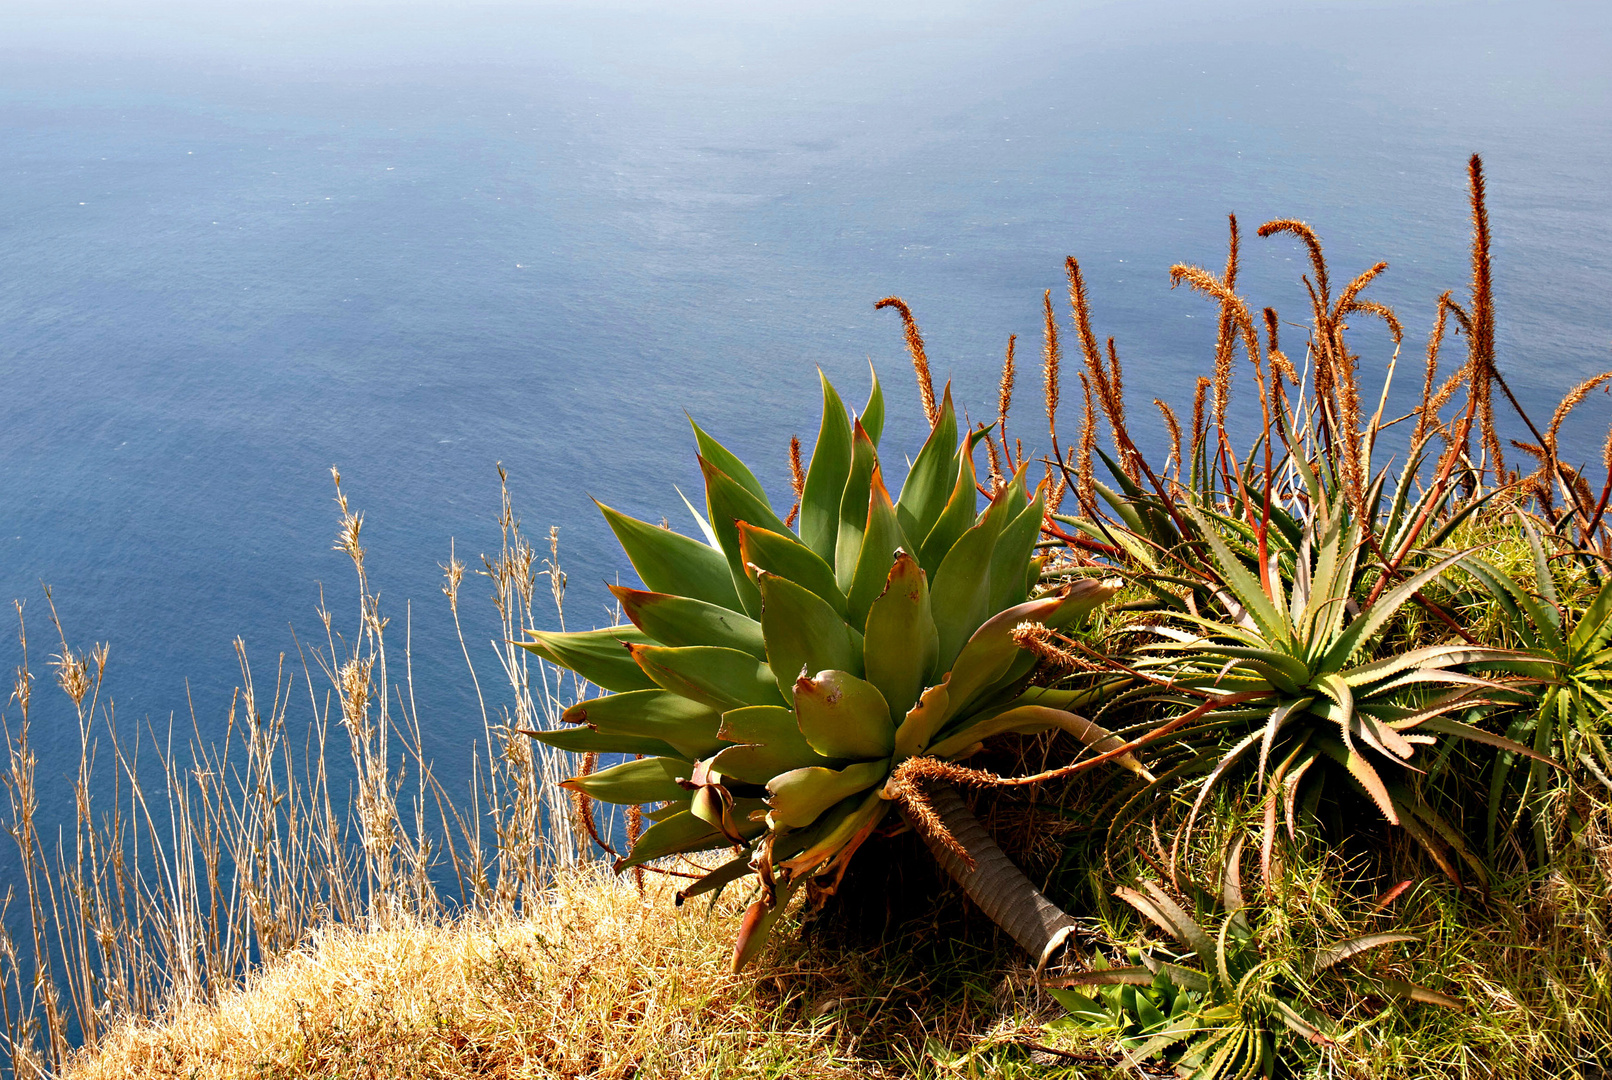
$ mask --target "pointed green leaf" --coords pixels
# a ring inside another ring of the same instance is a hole
[[[828,563],[834,559],[839,529],[839,512],[852,459],[852,435],[850,419],[844,406],[828,379],[819,371],[823,394],[822,420],[808,471],[801,503],[800,520],[800,536],[803,542]]]
[[[954,460],[957,466],[952,492],[934,525],[922,541],[919,553],[920,564],[933,581],[934,576],[951,549],[977,520],[978,492],[972,453],[976,438],[972,432],[961,441]]]
[[[813,677],[803,677],[795,683],[794,704],[800,731],[815,750],[827,757],[859,760],[890,757],[893,745],[894,728],[887,703],[875,686],[843,671],[824,670]]]
[[[623,691],[654,688],[655,684],[647,678],[632,660],[626,647],[630,644],[649,644],[651,640],[635,627],[627,625],[589,631],[565,633],[527,631],[532,640],[520,644],[548,661],[575,672],[588,681],[606,690]]]
[[[675,648],[635,645],[629,648],[633,658],[653,684],[720,711],[758,704],[777,704],[781,699],[770,668],[749,654],[731,649],[703,646]]]
[[[705,432],[689,416],[689,421],[696,436],[699,457],[711,464],[741,486],[770,510],[770,503],[761,484],[746,465],[738,458]]]
[[[894,752],[899,760],[924,752],[951,714],[947,683],[949,672],[940,682],[925,689],[918,702],[899,723],[894,739]]]
[[[761,624],[731,609],[684,597],[610,585],[610,590],[620,603],[628,618],[654,642],[668,646],[717,646],[741,650],[763,660],[766,655]]]
[[[1023,652],[1010,636],[1013,630],[1023,622],[1040,623],[1064,603],[1063,597],[1049,597],[1044,599],[1026,602],[997,613],[983,623],[970,637],[952,664],[948,691],[955,715],[962,715],[979,695],[999,689],[998,683],[1005,678]]]
[[[847,620],[861,632],[865,627],[868,613],[874,600],[882,593],[897,552],[906,545],[888,491],[883,483],[881,471],[876,464],[870,479],[870,496],[865,527],[852,584],[847,594]]]
[[[833,568],[818,555],[789,533],[778,533],[755,526],[747,522],[739,522],[738,532],[741,554],[747,567],[767,571],[793,581],[826,601],[835,612],[843,616],[846,611],[846,599],[836,582]]]
[[[785,701],[792,701],[795,681],[804,671],[809,674],[828,669],[845,670],[860,675],[862,664],[862,642],[859,635],[823,599],[792,581],[771,573],[759,572],[757,580],[762,598],[762,626],[765,638],[768,661]]]
[[[856,573],[863,535],[867,527],[869,498],[872,476],[878,464],[875,447],[858,420],[853,427],[851,465],[840,503],[838,530],[833,559],[838,586],[849,596]]]
[[[800,768],[774,777],[767,785],[775,822],[791,828],[805,827],[815,821],[822,812],[843,799],[881,783],[888,774],[888,762],[880,760],[859,762],[839,770],[817,767]]]
[[[1388,944],[1414,942],[1420,943],[1423,939],[1416,935],[1401,933],[1375,933],[1360,936],[1343,941],[1318,952],[1312,961],[1311,970],[1318,972],[1370,949]]]
[[[712,766],[724,776],[757,785],[765,785],[780,774],[807,767],[831,767],[840,763],[836,760],[823,757],[814,751],[801,739],[798,745],[742,745],[729,747],[719,752],[712,760]]]
[[[736,610],[741,606],[728,562],[722,552],[685,536],[627,516],[601,503],[597,504],[646,588],[653,591],[688,597]]]
[[[955,485],[959,468],[956,451],[957,425],[948,381],[937,421],[908,473],[897,502],[897,514],[904,533],[911,541],[918,543],[928,536],[945,508]]]
[[[591,728],[584,727],[549,731],[522,728],[520,732],[545,745],[561,750],[576,753],[607,753],[638,754],[657,757],[683,757],[677,749],[659,739],[603,732]]]
[[[616,694],[581,702],[568,708],[562,715],[562,721],[572,724],[586,724],[607,735],[660,740],[674,747],[679,755],[695,761],[708,757],[724,744],[717,734],[722,714],[701,703],[663,689],[657,688]]]
[[[664,801],[674,801],[685,797],[685,791],[677,782],[688,778],[693,768],[688,762],[675,758],[647,758],[631,761],[597,772],[563,781],[561,787],[582,792],[599,801],[615,804],[641,804]]]
[[[868,402],[860,418],[861,423],[873,445],[877,447],[883,428],[885,413],[884,399],[876,371],[870,362],[871,388]]]
[[[870,607],[864,641],[864,677],[882,692],[893,717],[905,717],[923,690],[938,654],[939,638],[931,612],[927,578],[913,555],[899,551],[882,593]]]
[[[719,830],[690,812],[684,811],[652,825],[640,836],[627,857],[616,860],[613,868],[617,873],[669,855],[701,851],[730,846],[731,842]]]
[[[702,457],[700,464],[705,481],[711,524],[720,539],[731,573],[734,585],[747,613],[753,618],[759,615],[760,597],[746,573],[738,539],[737,522],[742,521],[779,533],[789,531],[765,503]]]
[[[1028,582],[1026,573],[1044,517],[1044,499],[1042,489],[1038,489],[1035,499],[1021,509],[1004,527],[992,556],[989,605],[997,610],[1022,603],[1027,596]]]
[[[1005,489],[981,517],[979,523],[968,529],[946,555],[931,580],[931,603],[940,641],[936,673],[949,670],[966,641],[992,613],[989,606],[991,558],[1007,516]]]

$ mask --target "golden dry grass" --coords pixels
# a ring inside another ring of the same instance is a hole
[[[1018,1029],[1020,1008],[1010,980],[990,995],[932,995],[932,978],[904,956],[813,952],[807,936],[787,935],[758,971],[732,976],[728,960],[742,905],[738,898],[673,910],[668,880],[652,877],[644,894],[598,869],[562,874],[546,907],[518,921],[467,919],[440,925],[412,921],[389,928],[329,928],[212,1004],[179,1005],[159,1022],[131,1023],[111,1033],[94,1053],[82,1053],[63,1074],[72,1080],[358,1077],[460,1078],[877,1077],[929,1072],[925,1044],[946,1030],[945,1042],[989,1032],[999,1039]]]

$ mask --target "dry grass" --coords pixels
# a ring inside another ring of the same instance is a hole
[[[744,905],[738,897],[672,912],[670,884],[652,879],[645,893],[596,869],[577,869],[558,875],[548,901],[518,920],[474,916],[447,923],[400,924],[368,930],[333,925],[213,1003],[181,1004],[160,1022],[127,1022],[70,1064],[63,1075],[73,1080],[340,1077],[498,1078],[531,1077],[877,1077],[942,1072],[930,1050],[950,1061],[944,1045],[974,1045],[978,1036],[1009,1048],[1027,1019],[1014,980],[999,983],[988,996],[959,984],[937,992],[935,967],[913,963],[901,950],[813,950],[808,935],[778,944],[759,972],[736,977],[729,971],[728,950]]]

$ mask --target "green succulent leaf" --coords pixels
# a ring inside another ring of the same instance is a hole
[[[895,506],[904,535],[918,543],[927,537],[939,519],[955,486],[959,467],[956,446],[958,440],[955,414],[948,381],[936,422],[908,473]]]
[[[735,588],[747,614],[753,618],[759,616],[760,597],[746,572],[738,538],[737,522],[743,521],[775,532],[788,532],[787,528],[764,502],[702,457],[700,463],[706,486],[707,502],[711,524],[722,543],[722,549],[729,565]]]
[[[860,418],[861,423],[873,445],[877,448],[883,428],[885,415],[885,405],[884,398],[877,374],[870,361],[871,390],[869,398]]]
[[[618,872],[670,855],[708,850],[728,846],[731,842],[716,828],[687,810],[649,826],[639,838],[627,856],[616,861],[613,868]]]
[[[863,538],[868,522],[868,507],[873,475],[878,466],[876,448],[858,420],[853,427],[851,464],[840,503],[838,530],[833,559],[838,587],[849,596],[854,582]]]
[[[874,600],[883,592],[897,552],[905,547],[907,542],[902,532],[880,469],[876,462],[871,478],[866,522],[851,586],[847,594],[847,616],[852,626],[861,631],[865,628],[868,613]]]
[[[678,648],[634,645],[629,648],[633,659],[655,685],[721,712],[747,705],[780,703],[781,698],[770,668],[750,654],[727,648],[700,646]]]
[[[641,804],[686,799],[686,792],[679,782],[688,778],[692,770],[690,764],[680,758],[657,758],[630,761],[604,770],[562,781],[561,787],[581,792],[599,801],[615,804]]]
[[[844,671],[825,670],[812,677],[803,677],[795,683],[794,705],[800,731],[813,749],[827,757],[853,760],[888,759],[893,749],[894,725],[885,699],[875,686]]]
[[[760,659],[766,659],[766,647],[761,624],[740,613],[727,608],[684,597],[616,586],[608,586],[627,616],[650,640],[665,646],[718,646],[746,652]]]
[[[840,519],[840,507],[851,465],[852,453],[852,431],[848,413],[834,388],[820,371],[823,396],[822,419],[802,495],[800,515],[800,535],[802,542],[826,562],[834,561]],[[780,567],[767,567],[784,573]]]
[[[740,550],[749,574],[754,579],[755,571],[765,571],[790,580],[821,598],[842,618],[847,610],[846,597],[837,584],[833,568],[812,550],[788,533],[777,533],[740,521],[738,527]]]
[[[677,533],[627,516],[601,503],[596,503],[646,588],[653,591],[682,596],[741,611],[741,604],[728,562],[722,551]]]
[[[880,784],[888,775],[887,762],[857,762],[840,770],[818,767],[797,769],[774,777],[767,785],[770,796],[768,800],[775,821],[787,827],[800,828],[812,824],[823,812],[842,800]]]
[[[610,733],[584,727],[549,731],[529,729],[518,729],[522,733],[543,744],[560,750],[578,753],[609,753],[638,754],[660,757],[684,757],[678,749],[659,739]]]
[[[763,602],[761,623],[765,636],[768,661],[784,700],[793,701],[795,682],[801,674],[834,669],[861,675],[863,647],[861,637],[821,598],[787,578],[761,571],[757,579]]]
[[[581,702],[562,713],[562,721],[572,724],[587,724],[604,736],[663,741],[676,749],[677,755],[697,762],[724,746],[717,733],[721,720],[720,712],[704,704],[659,688],[610,695]],[[618,752],[641,752],[627,749],[625,740]]]
[[[865,678],[881,691],[893,717],[904,717],[918,700],[938,656],[939,640],[931,610],[927,578],[914,555],[898,550],[881,595],[870,605],[863,645]]]
[[[624,625],[589,631],[564,633],[528,631],[531,641],[521,643],[523,647],[549,661],[576,672],[584,679],[606,690],[625,691],[653,688],[656,684],[645,675],[632,660],[627,646],[651,644],[650,639],[634,626]]]
[[[950,496],[935,523],[923,539],[918,552],[921,566],[931,578],[931,582],[947,556],[958,542],[976,522],[978,497],[972,452],[977,437],[972,433],[961,441],[955,457],[957,466],[956,477]]]
[[[690,416],[689,421],[696,437],[699,457],[712,465],[741,486],[771,511],[771,506],[763,487],[745,463],[706,433]]]

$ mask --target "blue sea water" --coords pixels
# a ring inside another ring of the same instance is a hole
[[[1166,280],[1171,263],[1223,264],[1228,211],[1243,222],[1246,292],[1301,322],[1303,257],[1291,241],[1252,238],[1262,220],[1300,216],[1320,231],[1338,279],[1388,259],[1374,296],[1395,306],[1408,329],[1400,396],[1413,393],[1437,294],[1468,277],[1464,160],[1476,149],[1489,165],[1503,369],[1537,418],[1572,384],[1612,365],[1612,8],[1597,4],[1385,2],[772,4],[768,3],[73,3],[5,0],[0,13],[0,594],[27,600],[34,667],[57,648],[43,614],[46,582],[74,646],[110,641],[107,689],[122,719],[221,731],[238,673],[230,642],[240,634],[261,672],[317,631],[321,582],[339,621],[353,612],[351,566],[332,548],[336,519],[328,468],[339,465],[394,627],[411,615],[416,700],[440,777],[460,778],[481,723],[439,586],[451,539],[467,562],[497,546],[498,461],[530,531],[560,526],[572,626],[603,621],[606,581],[631,574],[587,497],[690,528],[674,489],[699,491],[685,409],[785,493],[787,437],[815,432],[817,367],[860,401],[872,359],[892,400],[885,456],[919,445],[921,418],[895,316],[872,301],[896,293],[913,304],[937,369],[973,416],[990,416],[1006,337],[1020,334],[1022,432],[1034,433],[1042,290],[1062,296],[1064,255],[1082,259],[1100,334],[1116,335],[1136,415],[1157,395],[1183,408],[1213,349],[1214,309]],[[47,817],[63,815],[78,735],[58,695],[35,730]],[[1572,459],[1596,460],[1612,409],[1596,394],[1565,429]],[[482,661],[495,626],[474,580],[466,589],[467,632]],[[1356,338],[1366,369],[1379,372],[1391,349],[1380,326],[1361,325]],[[0,668],[21,659],[11,634],[0,639]],[[0,889],[15,871],[15,850],[2,851]]]

